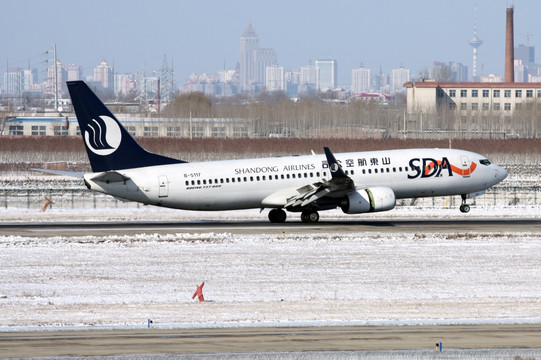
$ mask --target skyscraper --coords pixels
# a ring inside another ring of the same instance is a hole
[[[255,75],[253,83],[255,83],[258,87],[262,87],[266,82],[266,67],[277,65],[277,57],[275,49],[265,48],[259,48],[254,50],[253,51],[253,62],[252,67],[255,71]]]
[[[256,69],[254,69],[254,50],[259,49],[259,38],[250,23],[240,39],[240,71],[239,78],[241,91],[245,91],[249,89],[251,84],[255,83],[256,79]]]
[[[514,59],[517,60],[521,60],[522,62],[525,66],[529,66],[531,63],[535,63],[535,47],[527,45],[519,44],[518,46],[514,48]]]
[[[371,85],[370,87],[371,74],[371,70],[362,66],[352,70],[352,93],[357,94],[370,91]]]
[[[4,73],[4,93],[11,95],[21,95],[23,88],[22,75],[22,71],[18,70],[16,71],[10,71]]]
[[[317,89],[322,90],[329,90],[327,89],[334,90],[337,86],[337,64],[336,60],[316,60],[315,65],[319,70],[319,74],[317,86]]]
[[[104,89],[109,89],[113,90],[114,85],[113,72],[112,67],[108,65],[106,61],[102,60],[100,64],[94,68],[94,81],[101,83]]]
[[[410,69],[406,69],[402,67],[399,67],[401,68],[391,70],[390,81],[391,92],[394,94],[399,92],[404,91],[403,84],[409,81],[410,79]]]
[[[266,87],[266,91],[270,92],[277,91],[286,91],[284,71],[284,67],[280,67],[276,65],[273,65],[266,67],[266,77],[265,83]]]

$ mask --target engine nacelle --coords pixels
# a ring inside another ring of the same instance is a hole
[[[372,212],[385,211],[393,209],[395,207],[396,201],[395,195],[392,189],[385,187],[375,187],[357,191],[349,195],[344,199],[343,199],[340,205],[343,212],[348,214],[352,214]]]

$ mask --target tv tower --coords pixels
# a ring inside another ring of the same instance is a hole
[[[473,51],[473,60],[472,75],[473,81],[478,81],[477,68],[477,50],[483,43],[483,41],[478,38],[477,35],[477,9],[478,8],[474,7],[474,19],[475,17],[474,26],[474,35],[472,39],[468,42],[471,47],[472,45]]]

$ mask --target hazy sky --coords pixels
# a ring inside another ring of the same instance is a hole
[[[338,65],[339,85],[351,85],[351,70],[361,64],[377,73],[381,65],[384,72],[403,66],[411,70],[413,77],[436,61],[456,61],[468,66],[470,79],[472,67],[472,49],[467,42],[473,37],[474,5],[478,7],[478,35],[485,43],[479,48],[478,73],[488,73],[504,74],[505,22],[506,8],[514,4],[515,45],[526,43],[530,33],[530,45],[536,46],[539,59],[541,48],[541,0],[397,0],[347,1],[311,0],[303,1],[287,0],[260,1],[254,0],[203,1],[157,0],[94,0],[90,1],[60,0],[0,0],[0,58],[4,63],[1,73],[8,67],[27,68],[29,61],[32,68],[45,69],[43,53],[56,43],[59,60],[64,64],[72,63],[82,65],[85,76],[93,74],[93,69],[103,59],[115,67],[116,72],[138,72],[146,66],[147,75],[161,68],[164,56],[174,62],[175,78],[180,84],[192,73],[213,73],[224,68],[233,69],[239,60],[239,39],[250,22],[259,36],[261,47],[274,48],[277,52],[279,65],[293,71],[317,59],[337,59]]]

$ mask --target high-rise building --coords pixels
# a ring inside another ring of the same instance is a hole
[[[30,69],[26,70],[23,70],[23,80],[22,78],[23,84],[23,91],[27,92],[36,90],[36,85],[38,82],[38,73],[37,69]]]
[[[56,82],[59,93],[63,93],[67,92],[66,82],[67,80],[67,74],[66,70],[60,61],[57,58],[56,67],[56,76],[55,73],[55,66],[53,65],[49,66],[47,70],[47,79],[45,89],[45,94],[55,94],[55,88],[54,83],[55,75],[57,80]]]
[[[286,89],[285,79],[284,72],[284,67],[280,67],[276,65],[273,65],[266,67],[266,72],[265,81],[266,91],[270,92],[277,91],[285,91]]]
[[[277,65],[277,57],[275,49],[265,48],[259,48],[254,50],[253,51],[253,62],[252,67],[255,71],[254,83],[259,87],[262,87],[266,82],[265,78],[266,74],[266,68],[270,66]]]
[[[105,60],[102,60],[100,64],[94,68],[94,81],[100,83],[105,89],[109,89],[113,90],[114,84],[113,74],[113,70],[111,66],[109,66]]]
[[[528,77],[529,73],[528,71],[528,67],[523,64],[522,60],[518,59],[515,58],[514,63],[514,78],[516,82],[528,82]]]
[[[531,46],[527,46],[519,43],[518,47],[514,47],[514,59],[517,60],[521,60],[522,62],[525,66],[529,66],[530,64],[535,63],[535,47]]]
[[[319,75],[319,69],[314,65],[309,65],[301,67],[299,73],[299,77],[298,94],[309,94],[317,88],[318,79]]]
[[[136,91],[136,86],[133,74],[114,74],[114,94],[117,96],[122,95],[120,96],[125,96],[132,92]]]
[[[467,82],[468,80],[468,67],[460,63],[453,61],[454,62],[449,62],[449,66],[451,73],[451,77],[450,81],[459,82]]]
[[[369,92],[371,88],[371,70],[361,66],[361,67],[352,70],[352,90],[351,88],[353,94],[359,94],[365,92]]]
[[[318,90],[334,90],[337,86],[337,60],[316,60],[315,65],[319,70],[318,80],[316,85]]]
[[[240,39],[240,71],[239,75],[240,83],[240,87],[242,91],[247,91],[256,80],[256,71],[254,68],[254,50],[259,49],[259,38],[250,23]]]
[[[390,85],[391,89],[390,89],[392,93],[397,93],[403,91],[403,87],[404,83],[410,81],[410,69],[406,69],[402,67],[399,67],[401,68],[391,70],[390,79]]]
[[[19,71],[9,71],[4,73],[4,93],[11,95],[21,95],[23,90],[22,73],[19,69]]]
[[[67,80],[70,81],[74,81],[81,80],[82,78],[82,70],[80,66],[75,64],[68,64],[65,66],[67,73]]]

